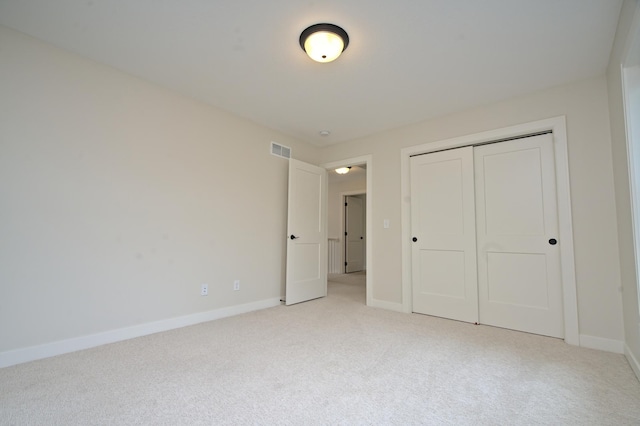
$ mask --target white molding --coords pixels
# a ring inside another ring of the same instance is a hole
[[[638,379],[639,381],[640,379],[640,363],[635,357],[633,353],[626,343],[624,346],[624,354],[631,367],[635,374]]]
[[[568,157],[565,115],[551,118],[444,140],[409,147],[401,149],[401,194],[402,248],[402,304],[405,312],[412,312],[411,285],[411,225],[410,208],[411,204],[410,189],[410,156],[471,145],[546,131],[553,131],[557,187],[559,226],[560,251],[562,272],[565,342],[576,345],[580,342],[579,333],[575,268],[569,177]]]
[[[359,156],[322,164],[320,166],[328,170],[346,166],[351,166],[361,164],[366,164],[366,256],[366,266],[367,270],[366,277],[366,302],[367,306],[372,306],[373,300],[374,265],[373,262],[373,245],[374,241],[373,234],[373,156],[369,154],[367,155]]]
[[[640,3],[636,2],[633,18],[627,34],[620,61],[620,78],[622,97],[622,102],[625,136],[624,134],[627,158],[629,193],[630,200],[634,264],[634,284],[637,290],[637,307],[640,313],[640,210],[640,201],[637,195],[639,190],[637,180],[640,174],[635,160],[638,153],[634,148],[640,141],[640,135],[634,133],[632,123],[633,107],[629,98],[630,91],[628,69],[640,65],[640,55],[637,50],[640,45]],[[625,342],[624,353],[636,376],[640,381],[640,363],[629,346]],[[634,323],[631,327],[637,332],[640,324]]]
[[[371,298],[371,302],[367,305],[374,308],[378,308],[398,312],[405,313],[404,307],[402,303],[397,303],[385,301],[377,299]]]
[[[211,311],[204,312],[142,324],[95,334],[19,349],[0,353],[0,368],[86,349],[102,345],[126,340],[192,325],[281,305],[280,298],[272,298],[255,302],[216,309]]]
[[[586,335],[580,335],[580,346],[586,348],[600,350],[620,354],[624,354],[625,350],[625,342],[620,340],[616,340]]]
[[[640,176],[640,170],[638,170],[636,157],[640,154],[637,149],[637,145],[640,140],[640,135],[634,134],[633,117],[634,108],[629,98],[632,89],[629,82],[628,69],[621,64],[620,70],[624,125],[625,133],[625,143],[627,158],[629,194],[630,202],[633,245],[634,266],[638,299],[638,308],[640,314],[640,283],[638,282],[640,270],[640,201],[638,197],[640,189],[637,181]],[[640,9],[639,7],[636,16],[640,16]]]

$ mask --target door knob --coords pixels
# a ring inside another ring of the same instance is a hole
[[[296,235],[291,234],[290,239],[292,240],[300,238],[296,236],[294,236]]]
[[[417,242],[418,239],[415,237],[413,237],[412,240],[413,242]]]
[[[553,238],[551,239],[549,239],[549,244],[551,245],[555,245],[557,244],[557,240]]]

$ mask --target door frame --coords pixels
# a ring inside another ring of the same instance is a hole
[[[373,209],[373,157],[371,154],[362,156],[349,158],[321,164],[320,166],[328,170],[343,167],[366,164],[366,222],[366,269],[366,306],[373,306],[375,303],[373,296],[373,290],[374,268],[372,256],[373,252],[373,221],[372,217]]]
[[[634,75],[637,71],[634,69],[640,66],[640,54],[637,50],[640,46],[640,6],[637,6],[634,18],[628,33],[628,38],[625,45],[620,66],[624,122],[626,133],[626,144],[630,199],[631,217],[635,265],[638,314],[640,314],[640,281],[637,276],[640,271],[640,196],[640,189],[638,183],[640,179],[640,149],[640,126],[634,124],[634,118],[640,109],[640,106],[633,102],[630,96],[632,91],[638,86],[638,77]]]
[[[434,142],[401,149],[401,211],[402,233],[402,302],[403,310],[408,313],[412,312],[411,235],[410,157],[415,155],[512,138],[547,131],[553,131],[558,208],[559,237],[562,272],[563,306],[565,342],[574,345],[579,345],[579,332],[576,281],[571,207],[566,129],[566,116],[560,116],[552,118]]]

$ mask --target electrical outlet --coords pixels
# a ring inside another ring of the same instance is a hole
[[[208,294],[208,285],[206,284],[202,284],[201,287],[201,296],[207,296]]]
[[[235,280],[234,283],[234,291],[239,291],[240,289],[240,282],[239,280]]]

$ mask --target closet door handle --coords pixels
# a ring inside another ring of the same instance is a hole
[[[415,237],[413,237],[412,240],[413,242],[417,242],[419,240]]]
[[[291,234],[290,239],[293,240],[300,238],[296,236],[294,236],[296,235]]]
[[[553,238],[549,239],[549,244],[551,245],[555,245],[557,244],[557,240]]]

